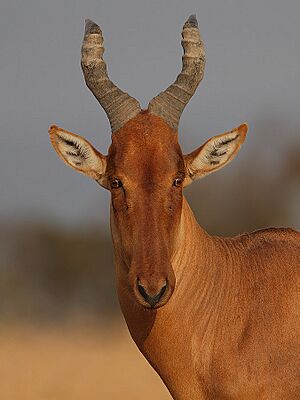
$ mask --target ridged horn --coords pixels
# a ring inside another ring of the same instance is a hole
[[[173,84],[150,101],[148,108],[149,112],[163,118],[171,128],[177,131],[180,118],[185,107],[197,88],[204,76],[205,58],[205,51],[203,43],[201,39],[197,20],[195,15],[191,15],[183,26],[182,37],[182,45],[184,52],[182,59],[182,70]]]
[[[110,80],[108,76],[106,64],[103,58],[104,49],[102,32],[99,26],[91,20],[86,20],[84,38],[81,51],[81,64],[86,84],[100,103],[107,115],[111,125],[112,133],[121,128],[125,123],[137,115],[141,110],[140,105],[138,101],[121,90]]]

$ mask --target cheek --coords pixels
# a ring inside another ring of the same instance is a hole
[[[167,212],[168,213],[167,222],[168,227],[167,228],[168,232],[173,234],[174,236],[176,233],[176,229],[180,223],[180,219],[182,210],[183,195],[181,189],[175,189],[177,190],[172,190],[172,191],[169,196],[168,199],[166,206]]]
[[[128,216],[128,209],[126,201],[126,196],[121,188],[117,193],[112,193],[111,202],[111,224],[113,227],[113,239],[117,244],[117,248],[121,249],[122,253],[122,257],[125,257],[129,262],[131,255],[132,239],[133,231],[132,227],[131,220]]]
[[[126,197],[125,192],[121,187],[120,189],[114,190],[111,194],[111,200],[113,212],[118,216],[124,213],[128,210],[128,206]]]
[[[173,216],[178,216],[178,213],[180,216],[182,206],[183,196],[182,189],[180,188],[172,188],[172,189],[168,196],[167,197],[167,209],[169,212],[169,213],[175,215]]]
[[[119,190],[112,192],[111,203],[112,217],[118,233],[122,240],[125,245],[126,242],[130,242],[131,238],[133,235],[133,225],[134,227],[136,213],[133,213],[132,207],[129,206],[129,202],[128,197],[123,189],[119,189]]]
[[[114,222],[114,226],[115,226],[118,233],[118,235],[120,235],[122,239],[127,237],[126,236],[128,235],[124,235],[124,232],[128,232],[130,227],[128,225],[128,220],[127,216],[128,212],[128,207],[126,203],[126,197],[124,191],[121,189],[120,189],[113,191],[111,194],[111,210],[112,214],[111,216]]]

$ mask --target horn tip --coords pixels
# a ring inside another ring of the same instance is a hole
[[[96,23],[89,19],[85,19],[85,35],[87,35],[97,33],[101,33],[101,29],[100,28]]]
[[[196,16],[196,14],[192,14],[192,16],[191,14],[186,22],[186,25],[193,27],[198,28],[198,22]]]

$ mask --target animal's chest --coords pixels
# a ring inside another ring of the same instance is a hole
[[[246,360],[243,361],[237,354],[233,354],[225,351],[223,354],[219,354],[217,358],[212,357],[208,370],[203,371],[200,365],[198,370],[199,374],[199,380],[203,382],[203,385],[206,389],[206,399],[235,400],[270,399],[266,394],[264,377],[259,375],[255,369],[255,363],[250,363]]]
[[[209,367],[205,370],[200,366],[198,366],[198,378],[205,390],[205,395],[204,399],[211,400],[283,400],[287,399],[294,400],[300,399],[300,391],[299,374],[297,384],[297,373],[289,369],[289,363],[285,360],[286,366],[282,365],[282,368],[278,368],[278,361],[275,355],[270,354],[262,348],[260,349],[256,347],[250,347],[245,351],[222,349],[215,355],[211,357]]]

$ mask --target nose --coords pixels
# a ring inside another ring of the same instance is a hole
[[[146,289],[145,284],[144,286],[138,278],[137,283],[137,287],[139,292],[145,301],[153,308],[159,303],[166,291],[168,286],[168,283],[166,279],[160,289],[155,293],[151,293],[153,292],[148,289]]]

